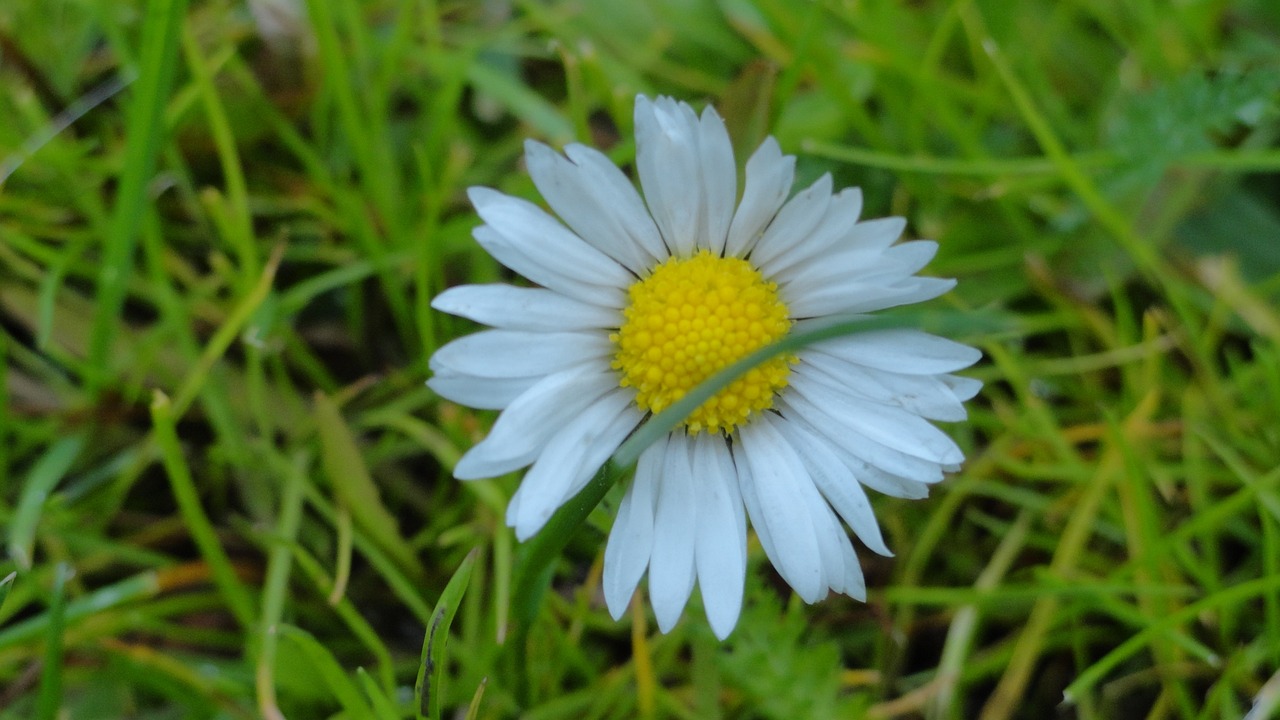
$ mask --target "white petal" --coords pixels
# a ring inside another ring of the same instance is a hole
[[[609,371],[590,375],[577,368],[546,376],[516,399],[499,415],[487,437],[464,454],[455,468],[454,475],[460,479],[475,479],[495,477],[528,465],[538,456],[555,431],[617,386],[616,376]]]
[[[442,397],[459,404],[478,409],[503,409],[539,381],[540,377],[494,378],[480,378],[465,374],[446,370],[436,372],[426,383],[432,390]]]
[[[472,229],[472,236],[488,253],[505,266],[544,287],[587,304],[611,308],[623,308],[626,304],[626,292],[622,286],[613,286],[585,281],[578,273],[565,269],[574,267],[575,255],[558,256],[514,242],[486,224]],[[591,248],[583,243],[579,243],[584,247]]]
[[[761,520],[765,515],[755,487],[755,481],[741,443],[741,435],[739,435],[730,449],[730,456],[737,474],[739,487],[744,505],[751,520],[751,524],[760,543],[771,563],[778,567],[776,560],[778,553],[768,526]]]
[[[901,236],[906,226],[906,219],[899,217],[886,217],[873,219],[858,223],[839,243],[840,247],[858,248],[864,250],[883,251]]]
[[[507,513],[507,523],[515,529],[518,540],[526,540],[541,529],[556,510],[584,486],[641,420],[633,404],[634,392],[619,389],[609,393],[575,417],[555,433],[523,478],[517,494],[521,496],[519,503],[512,503]]]
[[[611,208],[625,236],[644,252],[644,256],[659,261],[666,259],[670,255],[662,240],[661,235],[638,192],[627,177],[605,155],[594,149],[580,144],[572,144],[565,147],[565,154],[586,173],[590,181],[605,200],[616,204]]]
[[[871,279],[867,281],[837,278],[828,282],[807,284],[797,280],[780,286],[780,293],[792,316],[802,318],[841,314],[867,313],[933,299],[951,290],[957,284],[953,279],[910,277],[889,285]]]
[[[544,333],[507,330],[486,330],[461,337],[438,349],[429,362],[432,371],[445,369],[474,376],[495,378],[541,376],[579,365],[594,359],[607,358],[613,354],[615,348],[604,332],[554,332]]]
[[[655,496],[658,480],[661,474],[666,442],[662,440],[653,444],[641,454],[632,480],[623,497],[606,545],[603,575],[603,589],[607,607],[615,620],[621,617],[649,563],[651,549],[653,544]]]
[[[543,288],[518,287],[500,284],[458,286],[448,289],[433,298],[431,305],[434,309],[498,328],[548,332],[619,327],[622,317],[616,309],[584,303]]]
[[[748,160],[745,173],[746,177],[743,195],[731,224],[725,250],[725,256],[742,257],[749,253],[787,198],[794,178],[795,156],[783,156],[775,138],[769,136]]]
[[[857,246],[849,246],[802,264],[796,271],[776,279],[798,286],[814,288],[832,283],[855,282],[868,285],[894,286],[923,268],[936,253],[938,246],[934,241],[909,241],[884,250],[877,249],[871,250]]]
[[[914,240],[899,243],[885,250],[876,265],[862,270],[868,278],[877,279],[882,277],[889,278],[900,278],[914,275],[927,265],[936,255],[939,247],[937,242],[930,240]]]
[[[865,579],[855,552],[846,537],[846,550],[843,555],[844,565],[844,576],[842,592],[858,600],[865,602],[867,597]]]
[[[704,194],[703,228],[699,238],[699,246],[709,248],[715,255],[720,255],[723,251],[729,227],[733,217],[737,188],[737,171],[729,136],[723,121],[713,108],[709,106],[703,111],[699,125],[699,147]]]
[[[874,402],[896,407],[932,420],[951,421],[965,420],[967,414],[963,404],[939,375],[905,375],[854,364],[817,350],[801,353],[801,363],[794,368],[796,373],[803,374],[834,392],[848,398]]]
[[[591,304],[621,307],[625,299],[622,292],[634,278],[625,268],[578,237],[532,203],[485,188],[473,187],[467,192],[478,213],[487,224],[474,229],[472,235],[497,261],[535,282],[560,293]]]
[[[790,445],[795,453],[795,460],[802,464],[796,467],[797,477],[801,480],[794,485],[793,494],[806,510],[807,514],[806,526],[812,529],[818,548],[817,558],[821,572],[820,593],[814,597],[802,597],[808,602],[814,602],[825,596],[828,588],[840,592],[846,592],[847,565],[851,557],[856,564],[856,556],[846,533],[829,505],[812,482],[803,463],[800,446]],[[790,444],[784,431],[787,422],[767,415],[758,422],[771,426],[785,445]]]
[[[675,432],[669,436],[657,498],[654,539],[650,563],[649,582],[650,597],[659,629],[665,633],[670,631],[678,620],[693,588],[695,575],[694,553],[699,512],[693,485],[700,480],[693,476],[688,438],[683,433]]]
[[[790,280],[792,276],[813,264],[821,266],[833,246],[848,234],[856,224],[862,208],[862,195],[859,188],[848,188],[838,193],[832,198],[825,214],[816,228],[785,252],[779,254],[767,262],[762,262],[757,266],[769,279],[782,283]]]
[[[845,360],[872,368],[907,374],[926,374],[947,373],[970,366],[981,358],[982,353],[974,348],[920,331],[907,329],[889,329],[855,333],[816,344],[812,347]]]
[[[871,403],[854,402],[844,403],[830,401],[830,394],[801,374],[795,374],[788,389],[805,398],[836,425],[860,434],[893,450],[934,463],[957,463],[963,461],[963,453],[947,435],[917,415],[889,406]]]
[[[848,472],[848,468],[832,450],[827,441],[810,433],[794,422],[777,423],[779,429],[798,451],[816,487],[867,547],[876,553],[886,556],[894,555],[886,545],[869,500],[860,483]]]
[[[498,233],[529,250],[550,255],[561,262],[573,258],[572,267],[565,268],[566,272],[578,273],[580,281],[625,286],[632,279],[619,264],[571,232],[540,208],[531,202],[484,187],[473,187],[468,190],[468,195],[481,218]]]
[[[769,553],[769,545],[765,546],[766,552],[782,576],[806,602],[815,602],[825,594],[827,587],[824,582],[821,554],[808,508],[801,494],[800,484],[810,482],[800,459],[792,448],[771,425],[768,414],[762,414],[754,421],[740,428],[741,448],[751,472],[743,479],[749,479],[750,486],[743,485],[743,495],[755,495],[755,503],[748,504],[753,526],[766,528],[775,552]]]
[[[845,565],[845,555],[853,552],[851,544],[845,531],[836,518],[830,507],[817,491],[811,485],[803,486],[800,496],[807,506],[814,533],[818,541],[819,555],[822,568],[823,598],[829,588],[842,593],[844,589]]]
[[[800,244],[815,230],[827,212],[832,199],[832,180],[830,174],[824,174],[817,181],[790,200],[779,212],[750,253],[751,262],[757,267],[762,267]]]
[[[828,414],[820,410],[798,393],[788,393],[786,397],[778,399],[778,409],[789,422],[797,423],[813,436],[827,439],[830,450],[841,460],[852,475],[863,485],[886,495],[910,499],[920,499],[928,496],[928,484],[919,480],[896,475],[875,466],[871,460],[889,463],[904,454],[886,458],[878,450],[884,447],[876,444],[874,448],[866,447],[870,441],[830,420]],[[860,439],[863,444],[854,449],[850,445],[850,436]]]
[[[913,500],[927,498],[929,494],[929,484],[885,472],[850,453],[844,452],[837,448],[837,453],[845,457],[846,465],[851,468],[859,482],[865,487],[887,496]]]
[[[703,433],[694,438],[692,465],[698,513],[695,558],[699,586],[708,620],[716,636],[722,640],[727,637],[736,624],[742,605],[746,566],[745,515],[737,478],[727,444],[723,438]]]
[[[561,504],[568,501],[586,486],[594,475],[644,419],[645,415],[634,405],[634,391],[627,389],[616,391],[627,398],[619,414],[607,423],[599,432],[597,442],[586,447],[583,466],[592,471],[581,475],[568,486]]]
[[[639,95],[634,106],[637,149],[636,161],[645,200],[667,246],[675,256],[687,256],[691,254],[701,227],[700,215],[703,200],[699,162],[697,121],[690,108],[661,96],[655,103]]]
[[[548,204],[578,236],[636,274],[652,264],[652,259],[629,235],[625,222],[636,219],[633,204],[640,204],[640,197],[625,179],[619,184],[613,174],[622,174],[606,158],[602,167],[598,162],[582,166],[565,158],[547,146],[528,139],[525,144],[527,166],[534,183]],[[656,228],[641,206],[640,222],[647,225],[656,237]],[[604,172],[605,177],[599,177],[604,166],[613,170]],[[579,149],[576,153],[581,156],[589,154]]]
[[[967,401],[976,396],[983,386],[982,382],[978,380],[970,378],[951,375],[943,375],[938,378],[950,387],[956,398],[961,401]]]
[[[829,278],[833,274],[840,276],[852,275],[857,276],[880,263],[885,250],[902,234],[906,224],[906,220],[897,216],[847,224],[847,216],[837,216],[842,222],[829,228],[822,227],[823,239],[828,245],[823,252],[809,252],[804,248],[794,256],[789,254],[779,259],[779,265],[785,263],[789,268],[778,267],[769,275],[779,282],[798,282],[809,286],[817,279]],[[857,199],[857,210],[861,210],[861,194]],[[835,234],[835,238],[827,236],[828,231]],[[840,207],[833,202],[833,207]]]

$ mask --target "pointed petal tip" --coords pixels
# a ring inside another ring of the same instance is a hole
[[[736,626],[736,617],[733,623],[727,625],[719,624],[714,620],[709,617],[708,620],[713,633],[719,641],[725,641],[732,633]]]
[[[726,602],[719,600],[708,600],[704,593],[703,598],[704,608],[709,625],[717,638],[722,641],[726,639],[735,628],[741,614],[742,598],[738,597],[735,602]]]
[[[881,540],[878,544],[867,543],[864,538],[863,543],[869,549],[882,557],[891,558],[896,557],[895,553]]]
[[[646,96],[639,93],[636,97],[633,108],[634,121],[638,124],[642,115],[650,118],[654,113],[654,102]]]
[[[708,103],[704,108],[700,118],[704,122],[715,122],[723,127],[723,120],[712,104]]]
[[[972,358],[965,367],[968,367],[976,363],[984,357],[984,353],[979,348],[971,346],[965,346],[969,352],[968,355]],[[970,399],[980,391],[983,385],[982,381],[974,380],[977,386],[972,386],[972,393],[969,397],[963,399]]]
[[[616,601],[610,593],[604,592],[606,608],[612,618],[615,622],[620,621],[626,610],[628,602],[625,600],[620,602]]]
[[[611,566],[607,560],[601,587],[606,606],[612,618],[616,621],[620,620],[625,613],[635,593],[639,578],[634,583],[621,575],[622,571],[615,566]]]
[[[775,137],[770,135],[763,140],[758,148],[757,147],[756,153],[766,152],[775,155],[781,155],[781,149],[779,144]]]
[[[541,522],[529,522],[524,518],[519,518],[514,525],[509,523],[509,526],[513,528],[515,532],[517,540],[522,543],[527,541],[535,535],[545,524],[545,519]]]
[[[449,288],[433,297],[430,303],[430,307],[435,310],[451,314],[447,308],[449,307],[449,292],[453,288]]]
[[[664,634],[668,633],[680,622],[688,600],[688,594],[681,600],[678,593],[665,593],[665,596],[654,597],[652,583],[652,573],[650,579],[650,602],[656,622],[660,631]]]
[[[502,196],[502,193],[494,189],[483,186],[471,186],[467,188],[466,193],[473,206],[478,210],[481,204],[490,203],[498,197]]]
[[[494,476],[486,473],[484,467],[478,467],[479,461],[475,460],[474,450],[477,445],[461,457],[454,467],[453,474],[456,479],[463,480],[473,480],[488,479]]]

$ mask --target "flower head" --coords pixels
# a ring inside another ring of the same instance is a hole
[[[521,540],[537,532],[560,505],[575,495],[635,428],[717,371],[794,331],[936,297],[953,287],[955,281],[915,276],[938,249],[933,241],[896,242],[906,225],[900,217],[860,222],[861,193],[855,188],[834,193],[828,174],[789,199],[796,162],[769,137],[748,161],[740,200],[729,136],[713,108],[698,115],[684,102],[636,99],[637,166],[644,198],[604,155],[583,145],[568,145],[563,156],[535,141],[526,142],[526,160],[535,185],[563,224],[530,202],[475,187],[469,195],[484,223],[473,236],[498,261],[541,287],[489,285],[455,287],[437,296],[432,307],[494,327],[444,345],[432,358],[430,387],[447,399],[475,407],[502,410],[488,436],[463,456],[454,472],[459,479],[486,478],[529,467],[506,513]],[[643,452],[621,502],[605,551],[604,596],[612,615],[619,617],[647,569],[654,615],[664,633],[673,626],[697,583],[713,631],[722,639],[732,631],[740,611],[745,577],[748,517],[771,563],[806,602],[816,602],[832,590],[865,600],[865,584],[845,524],[874,552],[889,555],[864,488],[897,497],[918,498],[963,460],[960,448],[928,420],[960,421],[980,382],[950,374],[978,360],[977,350],[912,329],[871,330],[813,344],[756,366],[701,405],[675,430]]]

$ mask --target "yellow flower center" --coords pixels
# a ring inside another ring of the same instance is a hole
[[[636,388],[639,408],[656,413],[671,405],[708,377],[750,353],[781,338],[792,325],[775,283],[767,282],[758,270],[742,259],[717,257],[704,249],[687,259],[670,258],[656,267],[649,277],[639,280],[629,288],[629,300],[620,330],[609,337],[618,347],[612,366],[621,373],[620,386]],[[754,413],[770,409],[776,392],[787,385],[792,356],[777,356],[748,371],[693,411],[684,423],[691,435],[702,431],[730,433]]]

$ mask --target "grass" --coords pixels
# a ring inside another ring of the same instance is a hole
[[[0,597],[0,718],[615,718],[1221,718],[1273,716],[1280,704],[1280,120],[1280,12],[1267,0],[851,3],[772,0],[469,3],[432,0],[300,2],[21,0],[0,6]],[[431,351],[470,327],[428,309],[443,287],[507,277],[473,242],[465,187],[481,184],[537,200],[520,160],[523,139],[589,142],[630,163],[632,99],[641,91],[719,107],[742,157],[770,133],[799,158],[800,183],[831,171],[840,186],[862,186],[869,216],[905,215],[909,234],[942,243],[931,273],[959,278],[959,288],[909,320],[984,349],[970,421],[948,427],[970,459],[926,501],[875,500],[894,559],[862,553],[870,599],[799,603],[752,543],[744,617],[727,642],[715,641],[695,599],[671,634],[658,634],[643,597],[616,623],[598,593],[605,537],[618,492],[597,482],[603,505],[586,504],[528,545],[518,544],[502,518],[519,477],[460,484],[448,472],[493,417],[443,402],[423,386]]]

